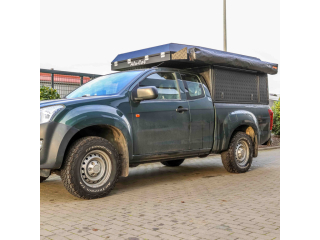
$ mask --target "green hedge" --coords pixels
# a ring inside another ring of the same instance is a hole
[[[53,89],[49,87],[41,86],[40,87],[40,101],[45,100],[59,99],[60,97],[61,96],[57,93],[56,89]]]
[[[272,111],[274,112],[273,127],[272,131],[275,135],[279,135],[280,137],[280,98],[278,101],[274,102],[273,106],[272,107]]]

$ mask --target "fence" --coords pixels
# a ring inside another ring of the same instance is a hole
[[[101,76],[102,75],[90,74],[73,72],[61,71],[50,69],[40,69],[40,86],[45,86],[50,87],[56,89],[59,94],[61,98],[63,98],[71,92],[73,91],[82,85],[97,77]]]

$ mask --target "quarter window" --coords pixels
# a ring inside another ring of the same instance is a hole
[[[178,90],[178,86],[174,73],[166,72],[159,72],[151,75],[150,75],[142,81],[141,81],[139,85],[140,87],[153,86],[157,88],[158,92],[158,100],[175,100],[180,99],[180,96]]]
[[[182,73],[180,74],[185,86],[187,97],[189,99],[194,99],[201,98],[205,96],[202,84],[199,78],[195,75],[191,74]]]

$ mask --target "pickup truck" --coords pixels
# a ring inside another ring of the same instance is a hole
[[[239,76],[245,79],[262,79],[267,74],[262,74],[258,71],[251,72],[235,70],[209,64],[207,68],[214,81],[210,82],[198,68],[151,67],[140,69],[133,65],[131,70],[123,71],[99,77],[83,85],[62,99],[44,101],[40,101],[40,182],[44,181],[53,172],[59,174],[66,189],[72,194],[80,198],[89,199],[104,197],[111,191],[120,176],[126,177],[129,173],[129,167],[135,167],[142,163],[159,162],[168,167],[178,167],[186,158],[205,157],[212,153],[221,154],[222,162],[226,170],[233,173],[243,173],[248,171],[254,158],[258,156],[258,145],[267,143],[271,137],[272,122],[273,114],[262,91],[256,91],[267,87],[267,82],[260,80],[260,84],[254,85],[254,89],[250,86],[239,87],[234,79],[228,80],[228,76]],[[247,95],[245,100],[230,101],[235,95],[227,93],[229,88],[236,93],[243,90]],[[229,84],[227,90],[221,91],[220,83],[234,81],[234,86]]]

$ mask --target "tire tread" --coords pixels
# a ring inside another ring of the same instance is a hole
[[[109,141],[105,139],[100,137],[96,137],[92,136],[93,137],[85,137],[81,138],[74,142],[67,153],[63,166],[61,170],[61,178],[64,185],[68,192],[75,196],[79,198],[88,199],[99,198],[107,196],[114,187],[120,175],[121,171],[121,167],[119,155],[117,151],[114,147]],[[75,181],[73,180],[74,176],[72,176],[73,169],[74,169],[76,164],[76,160],[79,159],[79,153],[82,148],[92,147],[93,144],[96,145],[102,144],[107,146],[113,153],[117,162],[117,166],[115,179],[111,183],[109,187],[103,192],[91,194],[82,194],[82,190],[80,184],[74,184]]]
[[[221,157],[223,165],[228,172],[233,173],[242,173],[248,171],[251,166],[253,154],[253,144],[251,138],[246,133],[242,132],[237,132],[233,137],[230,142],[229,147],[227,151],[221,153]],[[245,169],[240,169],[235,162],[236,161],[234,157],[234,150],[238,141],[240,138],[244,138],[248,141],[249,145],[250,156],[249,163],[248,167]]]

